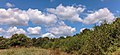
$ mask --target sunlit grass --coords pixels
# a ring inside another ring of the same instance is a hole
[[[0,50],[0,55],[68,55],[68,54],[61,52],[57,50],[56,51],[52,50],[48,50],[39,48],[31,47],[33,48],[14,48],[8,49]],[[69,53],[69,55],[70,55],[70,54]]]
[[[120,55],[120,48],[119,48],[114,52],[113,51],[112,55]]]

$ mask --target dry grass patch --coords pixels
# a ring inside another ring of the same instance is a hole
[[[49,50],[38,48],[33,47],[31,48],[14,48],[8,49],[0,50],[0,55],[72,55],[70,54],[66,54],[68,53],[61,52],[58,50]]]

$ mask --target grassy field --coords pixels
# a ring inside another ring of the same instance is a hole
[[[34,47],[30,48],[14,48],[8,49],[0,50],[0,55],[71,55],[63,52],[61,52],[57,50],[48,50],[39,48],[35,48]]]
[[[33,47],[31,48],[13,48],[0,50],[0,55],[74,55],[74,54],[70,54],[62,52],[58,50],[51,50],[38,48]],[[116,51],[108,54],[106,55],[120,55],[120,49],[119,47]],[[75,55],[76,55],[77,54],[75,54]],[[79,54],[78,53],[78,55],[79,55]]]

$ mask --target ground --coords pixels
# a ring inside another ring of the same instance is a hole
[[[66,54],[68,53],[61,52],[58,50],[49,50],[38,48],[33,47],[31,48],[12,48],[8,49],[0,50],[0,55],[72,55],[70,54]]]

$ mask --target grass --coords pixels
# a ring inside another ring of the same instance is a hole
[[[63,52],[61,52],[58,50],[49,50],[38,48],[32,47],[30,48],[12,48],[8,49],[0,50],[0,55],[71,55]]]
[[[120,48],[119,48],[114,52],[113,51],[112,55],[120,55]]]
[[[44,49],[32,47],[30,48],[13,48],[0,50],[0,55],[71,55],[73,54],[68,54],[60,51],[58,50],[57,50]],[[107,55],[120,55],[120,49],[119,47],[116,51],[109,54]]]

